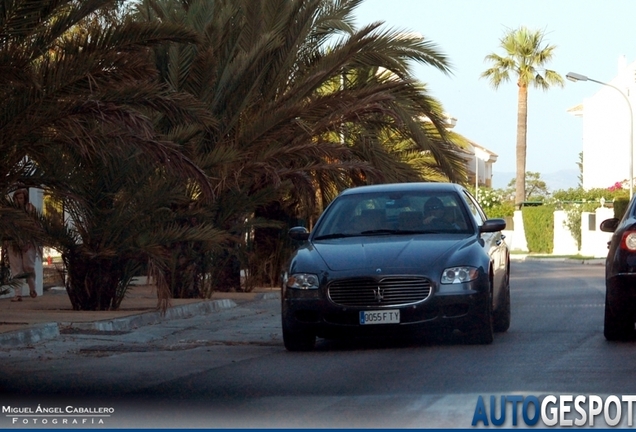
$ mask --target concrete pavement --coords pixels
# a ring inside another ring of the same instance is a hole
[[[7,347],[26,346],[44,340],[57,338],[61,333],[77,330],[90,331],[124,331],[147,325],[155,324],[165,320],[183,318],[211,313],[224,309],[236,307],[239,302],[280,297],[280,288],[258,288],[249,293],[239,292],[215,292],[210,299],[172,299],[169,309],[163,314],[157,310],[157,298],[154,285],[133,285],[128,291],[118,311],[74,311],[64,288],[54,287],[44,291],[43,295],[34,299],[27,296],[20,302],[11,302],[10,297],[0,298],[0,348]],[[511,254],[511,261],[521,261],[533,259],[575,262],[579,261],[568,258],[560,258],[527,254]],[[581,264],[604,265],[605,259],[582,259]]]
[[[211,313],[224,309],[235,307],[241,302],[280,297],[279,288],[258,288],[250,292],[215,292],[210,299],[171,299],[170,306],[164,314],[157,310],[157,297],[155,287],[151,285],[139,285],[130,287],[118,311],[74,311],[65,289],[60,287],[54,287],[44,291],[43,295],[34,299],[27,296],[20,302],[11,302],[9,297],[0,299],[0,348],[7,347],[25,346],[44,340],[56,338],[62,333],[75,330],[116,331],[130,330],[142,326],[155,324],[165,320],[182,318]]]

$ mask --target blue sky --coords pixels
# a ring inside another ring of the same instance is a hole
[[[515,171],[515,153],[517,90],[513,82],[503,85],[496,91],[480,75],[489,65],[483,58],[490,53],[504,54],[499,48],[499,41],[506,29],[524,26],[545,31],[547,43],[557,46],[554,59],[548,66],[563,76],[572,71],[603,82],[611,81],[617,74],[619,56],[624,55],[628,64],[636,60],[636,1],[630,0],[534,0],[530,2],[503,0],[365,0],[357,10],[357,26],[382,21],[385,27],[417,32],[437,45],[449,58],[453,68],[453,75],[447,76],[429,66],[414,66],[414,75],[428,86],[429,92],[441,102],[448,113],[457,118],[456,131],[499,155],[493,171],[509,173]],[[577,170],[578,155],[582,149],[582,120],[567,113],[567,109],[578,104],[598,91],[600,85],[589,82],[574,83],[566,80],[565,88],[556,87],[547,92],[532,88],[529,95],[527,158],[527,170],[548,174],[563,170]]]

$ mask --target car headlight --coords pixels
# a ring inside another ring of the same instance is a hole
[[[466,266],[462,266],[460,267],[454,267],[445,269],[442,274],[441,283],[444,284],[457,284],[467,282],[476,279],[478,276],[478,269],[474,267]]]
[[[319,289],[319,281],[318,276],[314,274],[302,273],[297,273],[299,274],[294,274],[289,277],[286,282],[286,286],[289,288],[298,289]]]

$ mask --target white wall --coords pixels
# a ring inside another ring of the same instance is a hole
[[[39,296],[43,294],[43,272],[42,257],[38,255],[36,258],[35,267],[35,280],[36,290]],[[29,200],[39,212],[43,212],[43,190],[34,188],[29,188]],[[26,293],[23,289],[23,295],[28,295],[28,287],[25,281],[24,285],[26,288]]]
[[[582,233],[581,255],[586,256],[590,256],[598,258],[606,258],[608,250],[607,245],[613,235],[610,233],[604,232],[600,230],[600,224],[606,219],[612,218],[615,215],[613,209],[607,208],[598,208],[595,212],[595,223],[594,230],[589,230],[589,217],[591,213],[586,212],[582,212],[581,235]]]
[[[43,294],[43,273],[42,258],[38,256],[36,259],[35,268],[35,276],[36,290],[39,296]],[[31,188],[29,190],[29,201],[37,210],[41,212],[43,207],[43,191],[39,189]],[[28,297],[29,293],[28,286],[25,279],[20,279],[21,283],[21,295]],[[11,292],[3,296],[0,296],[0,298],[12,297],[14,294]]]
[[[553,237],[554,243],[552,255],[575,255],[579,254],[586,257],[603,258],[607,257],[607,242],[612,238],[612,233],[608,233],[600,231],[600,225],[604,220],[614,217],[613,209],[607,208],[599,208],[593,213],[583,212],[581,224],[581,246],[580,251],[576,241],[569,229],[565,226],[566,216],[566,211],[554,211],[554,230]],[[506,241],[511,251],[516,252],[528,252],[527,244],[521,211],[515,211],[514,220],[514,231],[505,231]],[[590,213],[595,215],[595,222],[592,230],[589,229]]]
[[[508,236],[506,241],[509,246],[511,252],[528,252],[528,250],[524,226],[523,222],[522,211],[515,209],[513,218],[514,230],[511,236]]]
[[[566,212],[562,210],[554,211],[554,225],[553,248],[553,255],[577,255],[579,251],[578,245],[576,240],[572,234],[569,228],[565,225],[567,218]]]

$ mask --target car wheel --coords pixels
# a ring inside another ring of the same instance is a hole
[[[630,303],[618,293],[616,288],[607,286],[606,290],[604,324],[604,335],[607,341],[622,341],[634,339],[634,319],[631,312]]]
[[[503,298],[498,308],[494,313],[493,322],[493,330],[496,332],[506,332],[509,328],[511,320],[511,305],[510,292],[509,277],[507,274],[502,294]]]
[[[469,341],[473,344],[490,344],[494,341],[493,328],[492,299],[492,295],[489,294],[488,301],[484,303],[481,310],[477,313],[471,329],[469,332]]]
[[[289,351],[310,351],[314,349],[315,345],[316,336],[308,331],[293,331],[289,329],[283,324],[282,330],[283,336],[283,340],[285,348]]]

